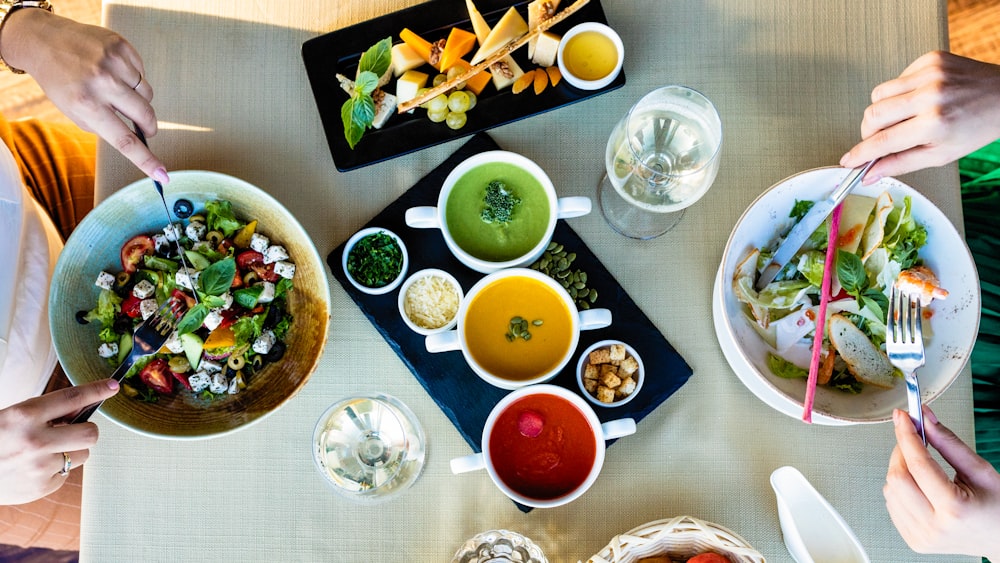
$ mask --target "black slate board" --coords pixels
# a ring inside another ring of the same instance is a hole
[[[612,310],[613,324],[607,328],[581,332],[577,354],[551,382],[579,393],[575,377],[578,354],[592,343],[609,338],[628,342],[642,358],[646,372],[646,379],[637,396],[627,404],[612,408],[593,407],[602,422],[628,417],[634,418],[637,423],[682,386],[692,374],[692,370],[573,230],[561,219],[557,224],[553,239],[578,256],[573,266],[588,273],[588,286],[597,290],[599,297],[594,306]],[[346,277],[342,264],[343,242],[328,255],[327,261],[335,277],[456,427],[475,452],[479,452],[485,420],[496,403],[509,392],[492,386],[479,378],[465,362],[461,352],[428,353],[424,344],[425,337],[410,330],[400,317],[397,304],[398,290],[382,295],[370,295],[357,290]],[[467,292],[483,275],[466,267],[449,253],[439,229],[414,229],[405,225],[404,214],[409,207],[436,205],[441,184],[453,168],[471,155],[500,148],[486,133],[479,133],[364,226],[390,229],[403,239],[409,251],[409,273],[425,268],[435,267],[452,273]]]
[[[355,76],[360,55],[380,39],[391,36],[397,44],[399,33],[405,26],[430,41],[446,37],[452,26],[472,31],[464,0],[436,0],[408,8],[310,39],[303,44],[301,54],[334,163],[338,171],[348,171],[546,112],[618,89],[626,83],[624,70],[606,87],[591,91],[575,88],[564,80],[539,95],[528,93],[514,97],[509,87],[499,92],[491,83],[482,92],[476,107],[467,113],[467,124],[461,130],[453,130],[440,123],[431,123],[422,109],[411,114],[395,115],[380,129],[369,129],[354,149],[349,148],[344,136],[341,107],[348,98],[334,75],[339,72],[351,78]],[[551,29],[554,34],[562,35],[575,25],[584,22],[609,23],[599,0],[592,1]],[[476,0],[476,5],[489,25],[493,26],[512,5],[522,16],[526,15],[528,0]],[[521,48],[511,55],[525,71],[537,67],[527,59],[527,48]],[[426,64],[418,69],[432,74],[436,72]],[[391,85],[387,88],[394,94],[395,87]]]

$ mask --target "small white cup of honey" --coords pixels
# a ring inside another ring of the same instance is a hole
[[[557,54],[557,65],[564,79],[574,87],[585,90],[597,90],[610,84],[618,75],[622,69],[624,58],[624,47],[620,36],[609,26],[595,22],[586,22],[574,26],[562,37]]]

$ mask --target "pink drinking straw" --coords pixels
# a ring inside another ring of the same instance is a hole
[[[827,305],[830,299],[831,283],[831,275],[834,268],[835,256],[842,208],[842,204],[838,204],[832,212],[821,289],[820,301],[813,341],[812,352],[802,419],[806,423],[812,423],[812,413],[825,325]]]

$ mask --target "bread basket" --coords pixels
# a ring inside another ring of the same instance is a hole
[[[634,563],[642,558],[658,555],[666,555],[679,562],[703,552],[714,552],[726,556],[734,563],[765,563],[765,558],[737,534],[719,525],[689,516],[680,516],[672,518],[653,521],[639,526],[625,533],[617,535],[600,551],[589,559],[587,563]]]

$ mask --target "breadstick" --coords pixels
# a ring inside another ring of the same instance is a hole
[[[553,16],[539,23],[537,27],[520,37],[509,42],[485,59],[468,69],[465,73],[428,90],[422,94],[398,105],[396,113],[404,113],[418,106],[466,81],[524,45],[544,31],[561,22],[587,4],[590,0],[577,0],[572,4]]]

